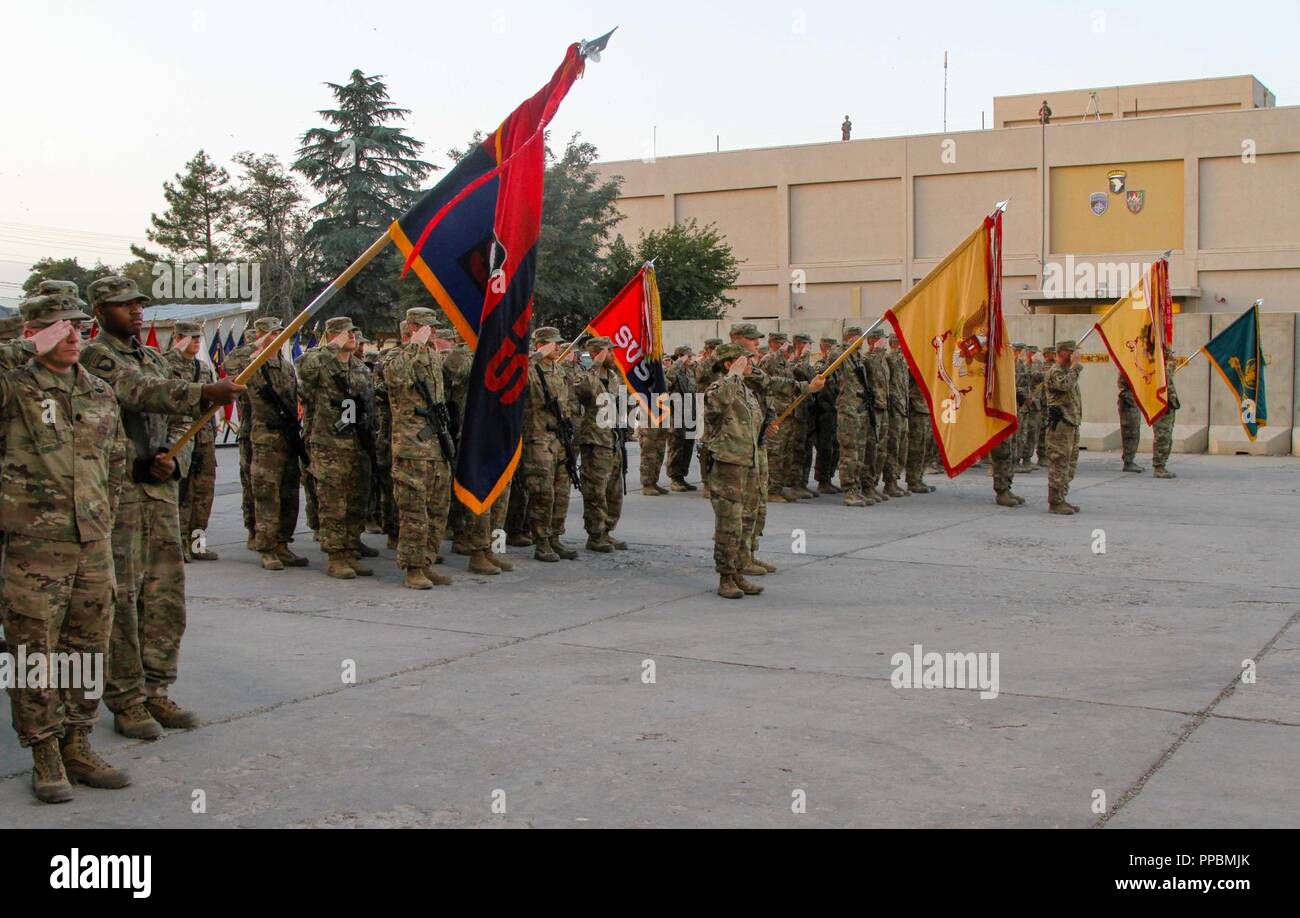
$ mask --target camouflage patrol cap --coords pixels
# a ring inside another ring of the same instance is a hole
[[[1042,350],[1043,353],[1054,353],[1056,349],[1055,344],[1050,344],[1043,347]]]
[[[133,279],[122,276],[109,276],[94,281],[87,287],[87,295],[93,308],[97,308],[101,305],[115,305],[140,301],[149,302],[150,298],[141,292]]]
[[[862,335],[863,330],[861,326],[853,325],[845,327],[844,332],[846,336],[858,337]]]
[[[706,338],[703,344],[705,348],[716,348],[724,343],[721,338],[714,337]]]
[[[49,325],[62,320],[77,321],[88,321],[92,318],[80,310],[79,305],[81,301],[75,297],[67,294],[55,294],[53,295],[35,296],[24,300],[20,305],[21,316],[26,323],[43,326]]]
[[[256,319],[253,324],[254,331],[258,334],[262,334],[270,332],[279,332],[282,328],[282,322],[279,317],[269,316],[264,316]],[[327,331],[329,326],[327,321]]]
[[[602,336],[597,336],[588,340],[585,345],[586,351],[590,354],[595,354],[605,349],[612,347],[612,343],[609,338]]]
[[[839,344],[839,339],[832,336],[823,336],[819,339],[819,343],[834,344]]]
[[[202,324],[198,322],[189,320],[179,320],[174,323],[173,333],[174,337],[199,337],[202,333]]]
[[[672,356],[675,358],[679,358],[685,356],[689,356],[693,353],[692,348],[688,345],[681,345],[674,350]]]
[[[798,333],[793,336],[793,341],[796,343],[812,344],[812,339],[811,335],[804,333]]]
[[[884,337],[884,331],[879,327],[874,327],[866,336],[868,340],[878,340]]]
[[[437,314],[433,309],[426,307],[415,307],[407,310],[405,314],[405,321],[424,326],[438,326],[439,322]]]
[[[716,359],[723,362],[747,355],[749,353],[743,346],[736,344],[729,343],[720,345],[714,353]]]
[[[327,320],[325,324],[325,334],[327,338],[332,338],[345,332],[355,330],[355,326],[349,316],[337,316]]]
[[[1039,353],[1039,347],[1031,344],[1024,345],[1024,351],[1032,353]]]
[[[756,324],[749,322],[742,322],[731,325],[729,330],[729,334],[734,337],[741,337],[752,340],[757,340],[763,337],[758,329]]]
[[[1013,349],[1018,350],[1022,350],[1025,348],[1025,344],[1022,342],[1013,342],[1012,345]]]
[[[786,333],[778,331],[774,331],[767,334],[767,338],[769,342],[784,342],[788,340],[788,337]]]
[[[1057,352],[1064,350],[1073,351],[1077,350],[1078,345],[1074,339],[1066,339],[1057,342],[1055,348]]]
[[[11,340],[18,335],[22,331],[24,323],[23,315],[17,313],[0,319],[0,340]]]
[[[532,341],[535,346],[561,341],[561,335],[558,328],[551,326],[543,326],[534,330],[532,334]]]
[[[39,282],[35,295],[65,294],[70,295],[80,301],[79,291],[75,282],[63,280],[45,279]],[[84,301],[81,305],[85,306]]]

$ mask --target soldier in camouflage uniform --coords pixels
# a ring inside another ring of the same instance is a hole
[[[1026,502],[1011,490],[1019,448],[1020,427],[1023,407],[1029,397],[1028,377],[1021,361],[1017,359],[1013,363],[1017,402],[1017,431],[1004,439],[989,451],[990,465],[990,475],[994,480],[995,502],[998,506],[1015,507]],[[1011,345],[1017,356],[1023,351],[1024,344],[1018,342]]]
[[[812,465],[814,441],[814,430],[812,411],[818,397],[814,396],[804,400],[793,412],[794,432],[792,436],[792,457],[790,461],[791,476],[788,484],[801,499],[814,499],[820,495],[808,487]],[[812,340],[810,334],[796,333],[792,339],[792,350],[789,362],[792,375],[798,381],[809,382],[816,374],[810,347]]]
[[[126,469],[126,440],[112,388],[78,366],[82,322],[89,320],[74,292],[31,296],[20,305],[28,336],[6,358],[21,354],[29,359],[0,373],[0,433],[6,444],[0,500],[5,526],[0,613],[13,653],[52,660],[50,654],[68,654],[81,661],[98,660],[101,674],[109,646],[115,584],[110,536]],[[71,780],[102,788],[123,788],[131,782],[125,770],[111,768],[91,747],[88,739],[97,719],[98,693],[92,691],[95,664],[82,669],[81,685],[10,686],[12,720],[22,746],[33,750],[32,789],[39,800],[53,804],[73,799]]]
[[[1038,358],[1038,347],[1026,344],[1023,355],[1024,371],[1026,377],[1027,397],[1021,408],[1021,422],[1018,473],[1031,473],[1035,467],[1032,461],[1042,423],[1042,383],[1044,378],[1043,367]]]
[[[810,427],[808,450],[816,447],[815,461],[809,457],[804,464],[811,467],[818,485],[816,491],[820,494],[839,494],[843,490],[832,482],[839,465],[839,447],[837,431],[838,378],[827,379],[826,387],[807,401]],[[839,343],[835,338],[827,336],[819,340],[819,355],[810,359],[810,369],[814,374],[819,373],[835,358]]]
[[[1048,372],[1045,381],[1046,403],[1048,410],[1047,454],[1049,462],[1049,511],[1054,514],[1069,515],[1079,512],[1079,507],[1066,501],[1070,484],[1076,472],[1079,447],[1079,426],[1082,418],[1080,389],[1078,380],[1081,372],[1076,341],[1059,341],[1055,348],[1056,360]]]
[[[299,395],[294,369],[286,357],[277,353],[270,356],[250,379],[244,399],[247,407],[241,418],[241,440],[248,441],[250,454],[249,473],[250,489],[255,508],[254,550],[259,553],[262,567],[269,571],[306,566],[307,559],[292,552],[288,544],[293,541],[299,513],[300,457],[294,444],[303,440],[298,413]],[[254,336],[250,350],[240,349],[230,355],[227,371],[238,375],[263,350],[270,345],[281,330],[281,319],[274,317],[260,317],[253,324]]]
[[[437,319],[433,309],[418,307],[407,310],[402,331],[403,344],[387,361],[383,370],[392,412],[392,469],[395,502],[399,516],[399,535],[396,563],[405,573],[405,587],[420,590],[450,584],[452,579],[433,570],[446,526],[450,500],[451,456],[440,442],[445,435],[450,443],[450,413],[446,406],[442,360],[432,342]]]
[[[1141,473],[1145,470],[1134,461],[1139,446],[1142,418],[1134,393],[1123,373],[1117,371],[1117,387],[1118,391],[1117,404],[1120,425],[1123,472]]]
[[[555,414],[556,409],[569,420],[565,410],[571,399],[565,372],[559,362],[560,333],[557,328],[545,326],[535,330],[532,336],[534,352],[530,360],[527,395],[523,426],[523,484],[528,493],[528,522],[534,546],[534,558],[540,561],[576,560],[579,554],[561,543],[569,501],[571,483],[566,467],[566,457],[560,434],[560,419]],[[554,401],[548,408],[546,394]]]
[[[744,578],[744,571],[749,545],[745,529],[745,518],[753,515],[753,507],[761,499],[760,484],[757,480],[758,456],[763,451],[758,442],[761,429],[765,421],[762,406],[744,379],[751,371],[752,353],[732,342],[717,348],[715,357],[723,376],[711,382],[705,393],[705,436],[709,447],[708,489],[715,516],[714,552],[715,568],[719,575],[718,595],[732,599],[761,593],[763,589]]]
[[[909,496],[908,492],[899,487],[899,479],[904,475],[907,462],[908,434],[908,397],[911,374],[900,343],[895,335],[891,334],[887,338],[889,347],[887,358],[889,370],[889,393],[888,398],[889,432],[883,464],[884,472],[883,495],[893,498]]]
[[[391,550],[398,548],[399,522],[394,493],[395,485],[392,474],[392,416],[387,384],[384,376],[388,361],[401,351],[400,344],[391,344],[378,352],[372,373],[376,420],[375,451],[375,463],[380,485],[378,495],[377,520],[378,530],[386,535],[386,546]]]
[[[250,466],[252,455],[252,446],[247,419],[251,412],[247,392],[237,400],[239,473],[241,488],[241,506],[243,522],[247,534],[246,547],[253,551],[256,538],[255,509]],[[225,355],[222,362],[229,377],[233,379],[243,367],[247,366],[255,350],[255,341],[249,340]]]
[[[1040,425],[1037,438],[1037,467],[1048,467],[1046,448],[1047,414],[1046,378],[1056,361],[1056,350],[1054,345],[1050,345],[1043,348],[1042,355],[1043,360],[1042,375],[1042,382],[1039,387],[1038,391],[1040,410]]]
[[[839,448],[839,478],[845,506],[864,507],[876,503],[866,498],[867,476],[866,455],[869,438],[867,412],[867,374],[860,347],[845,359],[836,372],[837,393],[836,410],[837,414],[836,429]],[[844,348],[848,347],[862,335],[862,327],[849,325],[844,331]],[[831,361],[838,359],[838,352],[830,356]]]
[[[674,417],[669,439],[667,460],[670,491],[685,492],[695,491],[696,487],[685,481],[690,469],[693,445],[684,417]],[[696,378],[695,369],[691,361],[691,347],[683,345],[674,351],[673,362],[666,379],[668,392],[677,394],[681,400],[683,416],[688,410],[695,424],[699,425],[699,419],[695,418],[693,403],[696,391]],[[692,404],[692,408],[684,408],[689,400]]]
[[[868,438],[865,446],[864,457],[866,486],[862,494],[868,504],[888,500],[889,496],[876,491],[876,483],[882,476],[889,421],[888,407],[889,373],[883,332],[878,326],[868,334],[863,359],[870,381],[868,400],[866,433]]]
[[[15,315],[0,319],[0,343],[11,342],[19,337],[23,328],[23,320],[20,314]]]
[[[318,542],[329,558],[326,574],[339,580],[372,575],[373,571],[360,563],[360,537],[364,527],[363,495],[358,486],[361,474],[363,426],[368,422],[366,413],[369,379],[362,363],[356,356],[355,328],[349,317],[334,317],[326,321],[324,344],[304,354],[296,367],[307,424],[311,474],[316,483],[319,510]]]
[[[183,556],[186,561],[218,560],[218,555],[207,547],[207,530],[213,502],[216,472],[216,419],[214,415],[191,440],[193,447],[188,470],[180,485],[180,505],[179,509]],[[164,356],[176,379],[196,383],[216,382],[216,372],[196,356],[203,344],[201,323],[182,320],[175,323],[169,348]],[[197,417],[183,419],[188,426]]]
[[[178,675],[179,650],[186,623],[185,580],[178,510],[178,485],[191,457],[189,443],[170,461],[163,455],[191,426],[185,420],[206,411],[205,403],[230,403],[244,389],[228,380],[204,384],[175,379],[162,354],[140,343],[145,297],[129,277],[112,276],[95,280],[87,290],[101,332],[82,352],[81,366],[110,385],[117,399],[129,444],[128,461],[131,472],[120,499],[111,538],[117,588],[110,643],[108,686],[103,700],[114,713],[115,730],[133,739],[157,739],[163,727],[183,729],[195,726],[199,719],[167,696]]]
[[[1175,374],[1177,367],[1177,362],[1172,354],[1166,353],[1166,367],[1168,410],[1158,418],[1153,426],[1152,462],[1154,478],[1169,479],[1176,478],[1175,474],[1167,469],[1167,462],[1172,449],[1176,411],[1180,406],[1175,384]]]
[[[658,484],[660,470],[664,464],[668,446],[672,433],[671,424],[666,422],[654,423],[643,416],[641,425],[638,430],[638,440],[640,448],[640,474],[642,485],[642,493],[647,496],[660,496],[670,493]]]
[[[934,438],[929,407],[924,391],[909,371],[908,378],[908,439],[906,467],[907,491],[912,495],[932,493],[936,488],[923,482]]]
[[[601,553],[627,549],[627,543],[614,537],[613,532],[621,517],[625,481],[622,450],[626,431],[619,426],[616,407],[618,394],[625,384],[613,361],[612,342],[607,337],[597,336],[585,343],[593,364],[578,385],[577,394],[583,409],[578,423],[577,440],[581,453],[580,471],[584,526],[588,535],[586,549]]]
[[[767,501],[777,503],[796,502],[801,498],[788,483],[797,476],[790,468],[794,453],[795,422],[789,416],[769,438],[764,437],[764,446],[768,459]],[[768,351],[761,353],[757,366],[764,376],[773,380],[793,380],[794,376],[784,352],[788,337],[783,332],[770,332],[767,336]],[[778,395],[773,395],[767,399],[768,421],[780,416],[794,399],[789,390],[784,390]]]
[[[712,337],[705,339],[701,353],[694,367],[695,383],[695,392],[703,393],[712,382],[718,378],[715,370],[716,358],[715,360],[716,349],[723,343],[720,338]],[[701,419],[697,422],[702,426],[697,437],[696,447],[701,473],[701,482],[702,496],[709,497],[707,475],[708,453]]]

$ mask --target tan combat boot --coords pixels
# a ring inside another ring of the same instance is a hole
[[[133,739],[154,740],[162,735],[162,728],[144,704],[135,704],[114,715],[114,730],[122,735]]]
[[[405,572],[404,586],[409,589],[422,590],[432,589],[433,585],[432,581],[425,575],[423,568],[417,567],[408,567]]]
[[[345,552],[331,552],[329,556],[326,573],[329,577],[348,580],[357,578],[357,574],[349,562],[350,555]]]
[[[842,489],[835,485],[830,481],[820,482],[819,480],[817,491],[821,494],[830,495],[842,493]]]
[[[432,565],[428,565],[423,568],[424,576],[435,586],[445,586],[453,584],[452,577],[435,571]]]
[[[910,496],[899,487],[896,481],[891,481],[885,486],[883,494],[891,498],[898,498]]]
[[[506,545],[512,547],[531,547],[534,543],[532,538],[526,534],[515,534],[513,535],[508,535],[506,541]]]
[[[308,558],[297,555],[290,550],[287,543],[282,542],[277,545],[275,549],[275,555],[282,564],[287,567],[304,567],[308,565]]]
[[[356,575],[360,577],[364,577],[373,576],[374,571],[361,563],[357,552],[353,551],[345,554],[346,562]]]
[[[1165,467],[1157,467],[1153,469],[1153,477],[1161,479],[1172,479],[1176,477],[1175,473],[1171,472]]]
[[[1049,504],[1049,513],[1060,515],[1073,515],[1075,512],[1069,505],[1062,502]]]
[[[777,566],[768,562],[762,560],[755,557],[751,556],[750,560],[755,564],[761,568],[767,573],[774,573],[778,570]]]
[[[614,549],[613,545],[601,534],[589,536],[585,546],[587,550],[599,553],[612,553]]]
[[[132,783],[127,770],[113,768],[92,749],[89,740],[89,729],[82,727],[75,727],[68,730],[60,743],[61,756],[69,780],[104,789],[120,789]]]
[[[283,571],[285,566],[274,551],[265,551],[260,553],[261,566],[264,570],[273,571]]]
[[[195,713],[184,708],[164,694],[147,698],[144,705],[147,710],[157,723],[169,729],[191,729],[199,726],[199,719]]]
[[[577,560],[579,556],[577,551],[570,548],[563,544],[558,537],[553,537],[548,541],[553,552],[561,558],[567,560]]]
[[[65,769],[56,738],[51,737],[31,747],[33,756],[32,788],[36,798],[45,803],[58,803],[67,802],[73,799],[73,791]]]
[[[504,572],[510,572],[514,570],[514,566],[512,562],[507,559],[502,555],[495,554],[490,549],[484,552],[485,558],[493,565]]]
[[[611,532],[606,532],[605,537],[616,551],[624,551],[628,550],[628,543],[613,536]]]
[[[995,503],[1000,506],[1007,507],[1015,507],[1020,505],[1015,498],[1009,491],[998,492]]]
[[[868,506],[862,494],[855,490],[844,491],[843,505],[851,507],[864,507]]]
[[[733,575],[729,574],[721,574],[717,594],[725,598],[732,599],[743,598],[745,594],[734,582]]]
[[[763,588],[754,584],[741,575],[737,574],[732,576],[732,582],[747,596],[754,595],[758,595],[763,592]]]
[[[472,573],[487,575],[495,575],[500,573],[500,569],[495,566],[487,559],[485,550],[475,550],[471,552],[468,569]],[[553,560],[559,561],[558,557]]]

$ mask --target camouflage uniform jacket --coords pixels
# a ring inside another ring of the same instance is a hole
[[[710,453],[714,460],[749,467],[757,465],[758,440],[764,421],[763,409],[752,388],[733,375],[726,375],[710,385],[705,394],[704,427]]]
[[[576,437],[577,443],[583,446],[590,445],[613,449],[619,447],[619,434],[617,426],[611,426],[610,421],[617,422],[617,392],[625,387],[620,372],[612,367],[593,367],[585,375],[576,389],[576,394],[583,408]]]
[[[463,415],[467,399],[469,379],[473,358],[473,352],[463,345],[458,345],[443,354],[444,387],[447,395],[448,402],[455,405],[455,412],[459,415]]]
[[[523,441],[528,442],[558,439],[558,422],[552,411],[546,406],[542,383],[543,378],[551,396],[555,399],[562,414],[572,420],[567,411],[572,399],[565,370],[558,362],[541,359],[538,355],[532,355],[529,363],[527,395],[523,425]]]
[[[167,362],[159,352],[134,340],[122,340],[104,331],[85,345],[80,358],[81,366],[111,385],[118,402],[128,440],[128,466],[136,459],[148,458],[175,443],[190,426],[187,420],[202,413],[202,384],[175,379]],[[132,482],[128,468],[127,483],[123,490],[122,501],[127,503],[147,499],[178,503],[177,481],[187,473],[193,444],[188,443],[176,456],[177,469],[172,479],[165,481]]]
[[[887,355],[887,364],[890,376],[888,391],[888,405],[891,415],[904,416],[908,413],[910,372],[906,357],[901,349],[895,350],[890,350]]]
[[[421,460],[448,460],[429,419],[417,413],[426,411],[429,407],[416,387],[419,382],[425,382],[434,404],[446,404],[442,358],[433,348],[411,342],[395,349],[384,364],[383,372],[391,413],[392,434],[391,449],[394,458]]]
[[[1178,410],[1181,406],[1175,384],[1175,370],[1177,366],[1177,362],[1173,356],[1166,356],[1166,363],[1167,393],[1169,408],[1172,410]]]
[[[180,350],[172,349],[164,353],[164,358],[172,370],[175,379],[202,384],[217,382],[215,371],[205,363],[196,357],[191,357]],[[213,415],[195,437],[214,439],[217,431],[216,415]],[[192,424],[198,415],[186,418],[186,422]]]
[[[781,379],[794,379],[788,360],[782,352],[769,350],[758,361],[757,365],[767,377],[774,380]],[[792,401],[794,396],[790,395],[788,389],[783,389],[778,392],[772,392],[769,405],[773,412],[779,413]]]
[[[340,349],[330,343],[304,353],[297,365],[300,396],[304,404],[305,418],[309,447],[355,448],[359,445],[357,430],[364,424],[373,424],[373,388],[364,364],[353,355],[345,364],[339,358]],[[344,400],[351,400],[355,425],[344,432],[338,432],[334,426],[343,418]]]
[[[839,412],[852,415],[862,413],[866,405],[866,388],[864,380],[864,366],[860,348],[846,359],[836,371],[837,389],[836,405]],[[837,359],[841,350],[831,354],[830,361]],[[869,373],[865,373],[865,378],[869,378]]]
[[[1081,393],[1078,381],[1082,366],[1068,367],[1056,362],[1049,371],[1045,383],[1047,408],[1058,407],[1062,410],[1063,421],[1076,428],[1081,422]]]
[[[868,376],[871,381],[871,403],[874,408],[882,410],[888,408],[889,382],[889,374],[888,359],[884,351],[872,349],[863,359],[868,371]]]
[[[1019,410],[1029,410],[1032,397],[1032,381],[1027,367],[1023,362],[1018,360],[1014,365],[1017,400],[1017,406]]]
[[[298,424],[298,384],[292,368],[284,356],[278,353],[263,363],[248,381],[246,395],[241,397],[241,437],[249,437],[251,442],[269,443],[284,438],[283,423]],[[247,366],[255,355],[255,351],[239,348],[227,358],[227,372],[235,376]],[[288,410],[294,413],[291,419],[284,418],[278,404],[265,392],[268,384]]]
[[[126,474],[127,444],[117,401],[109,385],[78,366],[64,377],[32,362],[0,374],[0,424],[6,443],[0,487],[0,526],[6,532],[59,542],[87,542],[110,538]]]
[[[909,371],[908,376],[908,413],[912,416],[929,416],[930,410],[924,391]]]

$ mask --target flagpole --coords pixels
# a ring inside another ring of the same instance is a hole
[[[839,367],[854,351],[858,349],[869,334],[884,321],[886,315],[882,315],[876,320],[843,351],[828,367],[818,373],[817,377],[825,379],[835,372]],[[805,391],[795,399],[788,407],[769,424],[769,435],[777,430],[782,422],[808,398],[812,393]],[[1010,198],[996,203],[994,211],[988,216],[992,217],[1007,210]]]
[[[587,334],[588,323],[575,339],[567,344],[557,359],[563,359],[568,352],[574,348],[582,337]],[[642,268],[638,272],[653,268],[658,256],[642,264]]]
[[[233,380],[236,384],[244,385],[270,357],[278,353],[286,342],[318,311],[325,305],[353,278],[386,247],[391,240],[387,230],[322,291],[287,325],[276,336],[267,346],[254,355],[251,361]],[[216,413],[221,406],[213,405],[206,410],[164,455],[165,460],[173,460],[186,443],[195,436]]]
[[[1097,330],[1098,326],[1110,313],[1113,309],[1126,299],[1130,297],[1135,289],[1141,284],[1145,282],[1145,271],[1143,277],[1138,280],[1126,293],[1124,297],[1117,299],[1110,309],[1100,317],[1078,341],[1076,346],[1081,347],[1083,343],[1093,332]],[[1168,262],[1173,250],[1166,250],[1161,256],[1160,260]]]

